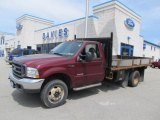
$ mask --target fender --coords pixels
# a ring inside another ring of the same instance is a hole
[[[46,78],[54,74],[59,73],[65,74],[69,76],[71,79],[71,77],[67,71],[67,69],[63,67],[54,67],[49,69],[48,69],[42,72],[40,77],[42,78]]]
[[[63,74],[67,75],[70,79],[70,83],[71,81],[70,86],[73,87],[74,83],[74,76],[73,76],[68,73],[66,68],[62,67],[54,67],[52,68],[51,68],[40,73],[41,74],[40,78],[44,78],[44,79],[51,76],[55,74]]]

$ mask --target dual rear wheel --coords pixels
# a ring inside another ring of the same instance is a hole
[[[130,87],[135,87],[139,84],[141,77],[140,72],[138,71],[133,71],[130,75],[129,79],[128,84]]]

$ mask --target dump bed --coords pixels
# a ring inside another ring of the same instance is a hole
[[[151,65],[152,61],[152,59],[150,58],[143,58],[137,57],[134,57],[130,58],[112,58],[112,65],[111,70],[113,71],[127,69],[141,67],[146,67]]]

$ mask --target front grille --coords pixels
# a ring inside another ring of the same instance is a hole
[[[25,75],[25,66],[21,64],[13,62],[12,67],[12,69],[13,75],[19,78],[23,78]]]

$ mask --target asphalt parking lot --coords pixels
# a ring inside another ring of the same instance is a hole
[[[129,88],[131,87],[123,88],[117,84],[110,82],[105,82],[102,86],[81,91],[77,92],[71,92],[68,98],[66,103],[62,106],[56,108],[48,109],[43,106],[40,101],[39,94],[25,94],[11,88],[8,78],[8,76],[11,66],[5,63],[5,61],[0,57],[0,120],[59,120],[160,120],[160,69],[156,69],[148,68],[145,73],[145,79],[143,83],[139,84],[139,86],[135,88]]]

